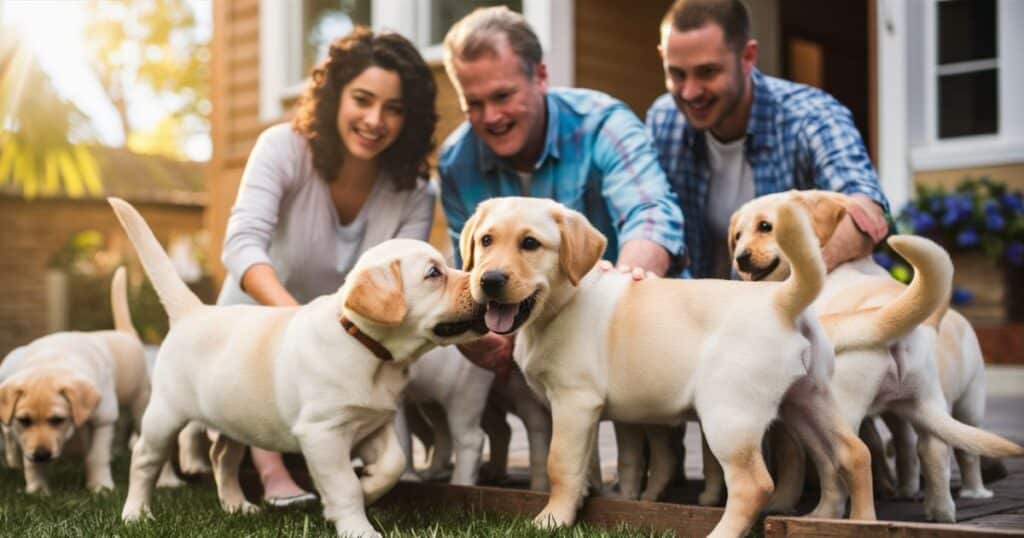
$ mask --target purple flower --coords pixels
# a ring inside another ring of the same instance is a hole
[[[1005,221],[1001,214],[995,213],[989,213],[986,218],[986,225],[987,229],[995,231],[1003,229],[1005,225]]]
[[[882,267],[887,270],[891,269],[894,263],[893,258],[887,253],[883,251],[875,252],[873,256],[876,263]]]
[[[1013,266],[1020,267],[1024,266],[1024,243],[1016,242],[1011,242],[1006,248],[1005,254],[1008,260]]]
[[[1020,192],[1016,193],[1005,193],[1002,197],[1002,204],[1018,214],[1024,213],[1024,200]]]
[[[996,200],[992,199],[987,199],[984,203],[984,209],[986,213],[990,215],[999,212],[1000,208],[999,204]]]
[[[980,241],[980,238],[977,232],[972,228],[966,228],[957,235],[955,240],[957,245],[963,247],[969,247],[978,245]]]
[[[912,226],[915,234],[922,234],[934,229],[936,225],[936,220],[928,213],[922,212],[912,216]]]
[[[952,304],[957,306],[966,304],[970,302],[973,298],[973,293],[966,289],[962,288],[954,288],[952,293],[951,300]]]
[[[942,210],[944,205],[944,200],[942,196],[938,195],[932,195],[929,200],[929,210],[936,213]]]
[[[951,208],[944,213],[941,221],[943,226],[947,228],[951,227],[960,220],[962,213],[958,210],[954,208]]]

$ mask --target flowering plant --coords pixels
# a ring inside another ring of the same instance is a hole
[[[916,199],[908,204],[899,217],[898,224],[902,231],[909,231],[932,238],[950,249],[964,251],[979,250],[997,261],[1004,261],[1015,267],[1024,267],[1024,195],[1019,191],[1011,192],[1004,183],[984,177],[978,179],[966,178],[951,193],[942,188],[931,188],[918,185]]]

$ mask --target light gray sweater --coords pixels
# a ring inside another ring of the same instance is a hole
[[[242,276],[253,264],[266,263],[272,265],[284,286],[301,305],[319,296],[336,292],[347,275],[338,271],[338,229],[340,222],[327,184],[313,168],[312,157],[307,140],[286,124],[279,124],[269,128],[260,135],[249,157],[228,223],[222,257],[228,274],[216,304],[257,304],[239,286]],[[396,191],[390,179],[383,175],[377,178],[374,189],[359,213],[366,216],[365,231],[356,250],[361,253],[369,247],[394,237],[427,240],[431,229],[436,195],[435,186],[421,179],[413,190]]]

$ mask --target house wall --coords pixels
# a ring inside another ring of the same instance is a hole
[[[50,260],[74,233],[85,230],[97,230],[112,242],[124,237],[121,228],[107,203],[102,200],[39,200],[27,202],[20,198],[0,197],[0,253],[0,274],[5,275],[0,284],[0,357],[14,348],[46,334],[49,330],[47,304],[46,273]],[[203,229],[203,207],[198,205],[190,206],[163,204],[135,204],[164,245],[172,237],[182,234],[195,234]]]
[[[940,186],[951,189],[967,176],[978,178],[984,176],[988,176],[995,180],[1005,182],[1011,190],[1024,191],[1024,163],[1017,163],[1008,165],[929,171],[919,171],[914,174],[913,179],[914,184],[922,184],[930,186]]]

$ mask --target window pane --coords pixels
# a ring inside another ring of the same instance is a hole
[[[996,45],[996,0],[952,0],[938,3],[938,60],[940,65],[964,61],[995,58],[997,54]]]
[[[939,138],[949,138],[970,135],[998,133],[998,74],[996,69],[960,74],[939,76]]]
[[[330,43],[335,39],[348,33],[357,25],[371,26],[371,8],[372,0],[303,0],[303,74],[307,73],[311,67],[325,57]]]
[[[488,7],[498,5],[504,5],[513,11],[522,12],[522,0],[509,1],[491,0],[433,0],[431,4],[430,39],[430,45],[441,44],[450,27],[464,16],[479,7]]]

